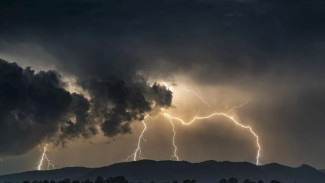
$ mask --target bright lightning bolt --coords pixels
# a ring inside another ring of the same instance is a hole
[[[258,149],[256,160],[256,164],[258,165],[260,164],[259,159],[260,155],[260,151],[261,147],[260,148],[259,140],[257,135],[252,129],[250,126],[245,126],[241,124],[237,121],[235,119],[235,124],[238,125],[243,128],[248,128],[252,134],[253,134],[256,139],[256,141]],[[177,147],[175,142],[176,134],[175,127],[170,117],[168,117],[169,120],[173,128],[173,134],[172,143],[174,147],[173,157],[175,157],[178,162],[179,158],[177,155]],[[232,108],[226,113],[225,114],[228,118],[231,117],[231,119],[234,123],[234,119],[233,117],[228,115],[230,113],[235,110],[240,108],[244,106],[250,101],[250,96],[245,102],[239,105]],[[209,103],[201,96],[196,92],[193,90],[191,90],[186,87],[184,87],[187,92],[191,92],[192,93],[200,99],[203,103],[207,105],[208,109],[210,110],[211,107]],[[166,113],[164,113],[164,116],[166,116]],[[195,120],[193,117],[194,120],[193,123]],[[212,115],[211,117],[213,117]]]
[[[175,142],[176,135],[175,126],[171,119],[169,118],[168,118],[172,126],[173,133],[172,142],[174,149],[172,158],[175,158],[178,162],[179,160],[179,156],[178,158],[177,151],[178,149]]]
[[[43,152],[37,168],[37,170],[41,170],[43,165],[44,160],[48,161],[47,162],[47,169],[49,170],[51,166],[53,170],[54,168],[55,170],[55,167],[51,160],[48,158],[46,152],[47,152],[47,148],[48,144],[45,144],[43,148]]]
[[[144,127],[138,138],[137,147],[134,152],[135,153],[133,153],[124,160],[127,161],[132,158],[133,158],[133,161],[136,161],[139,156],[139,159],[143,159],[141,155],[142,155],[141,145],[141,141],[144,140],[143,136],[146,130],[147,130],[147,126],[145,122],[145,118],[146,119],[148,115],[146,115],[142,121],[142,123]]]
[[[223,116],[229,119],[236,125],[242,128],[249,129],[250,133],[255,137],[256,141],[256,145],[258,149],[256,157],[256,165],[260,165],[260,160],[259,162],[260,155],[261,145],[260,147],[259,138],[258,136],[249,125],[244,125],[239,122],[231,116],[226,113],[213,113],[207,116],[196,116],[191,120],[187,122],[180,118],[172,116],[166,113],[163,113],[165,117],[166,117],[170,120],[172,119],[181,122],[182,125],[188,126],[192,124],[197,120],[209,119],[215,116]]]

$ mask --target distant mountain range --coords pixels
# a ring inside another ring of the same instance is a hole
[[[200,183],[216,183],[222,178],[236,177],[241,183],[244,179],[248,178],[255,181],[262,180],[267,183],[272,179],[276,179],[286,183],[325,183],[325,171],[316,169],[307,165],[303,165],[296,168],[289,167],[275,163],[259,166],[245,162],[226,162],[207,161],[199,163],[193,163],[182,161],[164,161],[142,160],[140,161],[123,163],[119,163],[99,168],[93,168],[73,167],[44,171],[32,171],[0,176],[0,183],[7,181],[19,182],[25,180],[62,180],[66,178],[82,180],[87,179],[94,179],[98,176],[106,177],[123,175],[129,180],[136,182],[140,181],[146,183],[151,181],[160,182],[172,181],[175,180],[182,181],[186,179],[196,179]]]

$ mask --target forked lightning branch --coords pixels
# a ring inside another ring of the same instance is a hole
[[[228,121],[244,129],[248,130],[248,132],[252,134],[255,139],[256,146],[257,150],[256,155],[256,160],[255,164],[257,165],[261,165],[260,159],[261,147],[259,140],[259,137],[252,127],[248,125],[245,125],[240,122],[230,115],[231,112],[242,107],[248,103],[250,99],[250,98],[243,103],[239,105],[234,107],[227,112],[225,113],[214,112],[209,115],[205,116],[194,116],[191,121],[186,121],[179,117],[173,116],[167,113],[163,113],[163,116],[168,119],[170,123],[172,126],[173,135],[171,139],[172,140],[173,150],[172,156],[171,158],[178,161],[180,160],[180,158],[177,153],[178,152],[178,148],[176,144],[176,132],[175,128],[174,121],[176,121],[185,126],[189,126],[196,122],[196,121],[208,119],[219,116],[220,117],[224,117],[228,119]],[[141,141],[143,140],[143,136],[146,130],[147,130],[147,126],[145,122],[145,118],[149,115],[146,115],[142,122],[144,126],[144,127],[138,139],[138,142],[135,150],[133,154],[132,154],[124,160],[128,162],[131,158],[134,162],[138,159],[142,159]],[[210,108],[211,110],[210,104],[206,102],[206,100],[197,93],[187,88],[186,87],[186,91],[193,93],[196,96],[205,104],[206,104],[210,111]]]

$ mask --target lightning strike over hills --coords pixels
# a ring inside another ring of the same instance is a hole
[[[256,159],[256,165],[261,165],[260,160],[260,154],[261,148],[258,135],[256,133],[252,128],[251,126],[245,125],[241,123],[232,116],[228,114],[232,113],[231,112],[244,106],[250,101],[250,96],[245,102],[237,106],[235,106],[229,110],[225,113],[213,113],[209,115],[205,116],[196,116],[192,118],[193,119],[187,122],[180,118],[169,114],[168,113],[162,112],[163,116],[168,119],[172,127],[172,130],[173,134],[171,139],[173,147],[173,153],[171,157],[171,159],[175,159],[177,161],[181,160],[177,153],[178,152],[178,148],[176,144],[176,134],[175,125],[173,121],[174,120],[179,121],[182,125],[189,126],[195,122],[195,121],[200,120],[208,119],[217,116],[221,116],[225,117],[238,126],[245,129],[248,129],[253,136],[255,137],[256,141],[257,150]],[[134,152],[124,160],[127,162],[131,159],[134,161],[138,159],[143,159],[142,155],[141,142],[143,140],[144,140],[143,136],[147,128],[145,121],[148,115],[146,115],[143,120],[142,123],[144,127],[139,136],[137,146]],[[190,92],[199,98],[208,108],[210,111],[210,104],[201,96],[196,92],[193,90],[191,90],[186,87],[184,87],[187,92]]]
[[[258,136],[252,128],[251,126],[245,125],[244,125],[238,121],[232,116],[231,116],[226,113],[213,113],[207,116],[196,116],[192,118],[193,119],[187,122],[180,118],[173,116],[170,115],[166,113],[163,113],[164,116],[170,120],[175,120],[179,121],[182,125],[188,126],[194,123],[195,121],[200,120],[207,119],[211,118],[215,116],[223,116],[229,119],[236,125],[242,128],[249,129],[250,133],[255,137],[256,141],[257,150],[256,161],[256,165],[261,165],[260,160],[259,162],[261,147],[259,142],[259,138]]]
[[[125,159],[126,163],[129,159],[133,158],[133,161],[135,161],[138,159],[136,158],[142,159],[144,158],[140,155],[142,155],[141,145],[141,141],[144,140],[143,136],[146,130],[147,130],[147,126],[145,122],[145,120],[148,116],[147,114],[142,121],[143,127],[144,125],[142,132],[140,134],[139,139],[138,137],[137,147],[134,152],[135,153],[133,153]]]
[[[175,125],[174,125],[173,121],[169,118],[168,118],[170,122],[170,123],[172,126],[173,133],[172,142],[174,149],[173,153],[172,158],[177,159],[175,160],[179,161],[179,156],[178,158],[177,151],[178,149],[175,141],[176,135]]]
[[[164,116],[167,117],[171,124],[173,129],[173,135],[172,142],[174,149],[172,157],[179,161],[179,156],[177,155],[177,151],[178,149],[175,141],[176,135],[175,126],[172,120],[173,119],[177,119],[177,120],[182,122],[183,125],[190,125],[197,119],[207,119],[216,115],[222,115],[230,119],[237,125],[243,128],[248,128],[252,134],[253,134],[256,139],[256,142],[258,149],[256,157],[256,164],[259,165],[261,164],[259,160],[260,155],[260,151],[261,147],[260,148],[259,140],[257,135],[252,129],[250,126],[247,126],[243,125],[236,120],[231,116],[228,114],[235,110],[240,108],[244,106],[250,101],[250,96],[245,102],[237,106],[235,106],[229,110],[225,113],[213,113],[213,114],[206,117],[195,117],[189,122],[185,122],[180,118],[172,116],[166,113],[163,113]],[[204,104],[206,104],[209,110],[211,109],[210,104],[206,101],[207,100],[193,90],[189,89],[186,87],[184,87],[187,92],[190,92],[200,99]]]
[[[45,144],[43,147],[43,152],[37,168],[37,170],[42,170],[42,167],[45,159],[47,162],[47,169],[49,170],[51,166],[53,170],[54,168],[55,170],[55,167],[51,160],[48,158],[46,153],[47,151],[48,144]]]

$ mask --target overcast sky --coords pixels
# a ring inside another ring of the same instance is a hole
[[[231,112],[235,119],[246,125],[250,125],[258,135],[262,147],[260,161],[264,164],[275,162],[291,166],[306,164],[319,168],[325,168],[325,60],[325,1],[309,0],[171,0],[107,1],[95,0],[21,1],[9,0],[0,2],[0,111],[0,174],[31,170],[37,167],[43,145],[49,143],[48,155],[58,168],[68,166],[98,167],[122,161],[134,151],[143,126],[141,122],[147,114],[146,123],[148,128],[142,142],[143,158],[159,160],[170,159],[173,152],[172,139],[172,127],[167,119],[162,115],[163,111],[188,120],[196,115],[203,116],[215,112],[226,112],[232,108],[246,102],[247,104]],[[224,117],[216,117],[206,120],[202,120],[190,126],[185,126],[174,120],[179,159],[194,162],[209,160],[226,161],[246,161],[254,163],[257,149],[254,136],[247,130],[240,128]]]

